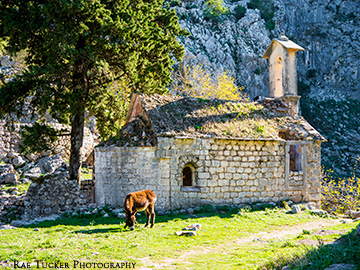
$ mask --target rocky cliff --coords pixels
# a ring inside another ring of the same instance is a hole
[[[182,27],[190,32],[190,36],[181,38],[186,50],[186,61],[200,64],[212,72],[220,70],[229,70],[239,86],[245,86],[245,91],[253,98],[259,95],[268,96],[268,63],[262,56],[272,39],[283,33],[306,50],[297,52],[299,92],[303,97],[300,101],[302,113],[309,122],[327,138],[329,142],[323,143],[322,162],[325,168],[333,168],[337,176],[351,176],[355,159],[360,156],[360,150],[357,146],[360,139],[359,105],[360,89],[360,0],[352,0],[225,0],[224,5],[229,12],[218,17],[209,18],[205,12],[208,8],[204,0],[173,0],[168,3],[177,11]]]
[[[205,13],[207,7],[203,0],[182,0],[180,1],[170,1],[169,5],[175,9],[179,17],[181,26],[189,31],[191,35],[182,39],[188,58],[214,71],[219,69],[230,70],[239,85],[245,86],[251,97],[259,95],[267,95],[268,87],[268,68],[266,60],[262,56],[273,37],[277,37],[282,32],[295,42],[305,48],[305,52],[298,52],[298,79],[311,87],[312,95],[323,98],[342,98],[347,97],[360,98],[360,53],[360,1],[356,0],[256,0],[225,0],[224,5],[229,9],[228,13],[215,18],[208,18]]]

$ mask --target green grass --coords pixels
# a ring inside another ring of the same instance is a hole
[[[92,179],[92,176],[93,170],[88,168],[81,168],[81,178],[84,179]]]
[[[19,195],[21,195],[25,194],[29,187],[31,183],[29,182],[27,183],[15,185],[11,184],[6,184],[1,188],[0,189],[1,190],[9,190],[11,188],[16,187],[20,193]]]
[[[252,242],[245,244],[234,244],[237,239],[249,236],[253,233],[268,232],[281,229],[283,225],[294,225],[321,219],[306,212],[295,215],[289,214],[284,210],[275,209],[271,210],[267,209],[263,211],[231,213],[223,211],[215,213],[205,212],[190,216],[186,215],[157,216],[154,229],[144,228],[145,218],[143,214],[139,217],[137,227],[134,232],[123,228],[125,220],[112,217],[108,218],[93,217],[87,218],[64,218],[53,221],[49,221],[14,230],[0,230],[0,261],[18,261],[33,262],[37,260],[48,262],[71,262],[75,260],[82,262],[108,262],[129,261],[136,262],[136,266],[145,265],[141,258],[150,257],[152,262],[160,262],[173,259],[172,265],[179,269],[187,269],[191,263],[191,269],[254,269],[270,263],[285,254],[295,254],[304,250],[303,246],[295,244],[298,238],[287,240],[273,240],[266,242]],[[178,237],[175,233],[188,225],[199,222],[202,226],[202,230],[194,237]],[[185,261],[177,258],[190,250],[208,250],[212,252],[200,252],[185,257]],[[353,224],[345,224],[342,228],[350,229],[355,228]],[[300,236],[303,237],[312,237],[311,233]]]

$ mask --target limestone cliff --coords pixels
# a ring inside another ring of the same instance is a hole
[[[360,113],[358,109],[360,96],[360,0],[223,0],[230,13],[214,19],[205,18],[204,10],[206,9],[205,0],[171,0],[170,4],[177,12],[182,26],[190,32],[190,36],[182,38],[188,57],[186,61],[198,63],[213,72],[220,69],[229,70],[239,86],[245,86],[245,91],[253,98],[259,95],[268,96],[268,63],[262,56],[272,39],[283,33],[306,50],[297,52],[298,82],[302,114],[309,122],[327,138],[328,142],[322,144],[322,162],[325,167],[334,169],[336,176],[351,176],[353,163],[360,155],[358,144],[360,136]]]
[[[182,40],[191,61],[202,64],[210,70],[224,69],[231,71],[239,86],[243,85],[252,98],[258,95],[267,95],[268,87],[268,79],[267,62],[262,56],[273,37],[277,36],[282,32],[306,50],[298,53],[298,78],[304,83],[311,86],[311,95],[323,98],[342,98],[347,97],[360,98],[360,53],[360,2],[356,0],[261,0],[225,0],[224,4],[229,10],[229,14],[221,16],[215,19],[207,19],[203,12],[206,8],[203,0],[190,1],[186,0],[176,2],[171,0],[170,4],[174,7],[179,17],[181,25],[192,34]],[[239,12],[239,6],[246,8],[244,13]]]

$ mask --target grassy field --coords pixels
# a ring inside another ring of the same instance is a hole
[[[93,217],[64,218],[12,230],[0,230],[0,265],[5,269],[14,269],[14,260],[31,264],[31,269],[50,267],[49,263],[62,262],[56,266],[64,268],[68,265],[69,269],[74,269],[74,261],[79,261],[75,268],[80,269],[81,262],[84,270],[93,263],[115,263],[128,262],[135,263],[135,269],[204,269],[281,269],[282,266],[294,264],[291,269],[318,269],[336,262],[360,263],[360,243],[352,241],[357,222],[332,226],[332,234],[317,235],[306,227],[300,233],[283,238],[279,237],[270,238],[256,237],[260,233],[266,235],[275,231],[279,233],[300,224],[334,222],[331,220],[312,215],[306,211],[295,215],[287,213],[285,209],[267,209],[262,211],[234,211],[203,212],[192,215],[183,214],[166,216],[157,216],[154,228],[144,228],[145,217],[142,213],[138,218],[138,225],[134,232],[123,228],[125,219]],[[201,223],[202,229],[194,237],[178,236],[174,233],[193,223]],[[328,249],[326,243],[339,238],[346,239],[339,245],[333,245]],[[318,248],[300,242],[319,242]],[[38,266],[35,261],[41,261]]]

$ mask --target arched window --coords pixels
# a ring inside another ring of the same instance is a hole
[[[194,176],[195,168],[190,164],[186,164],[188,165],[185,165],[182,171],[182,185],[185,186],[194,186]]]

